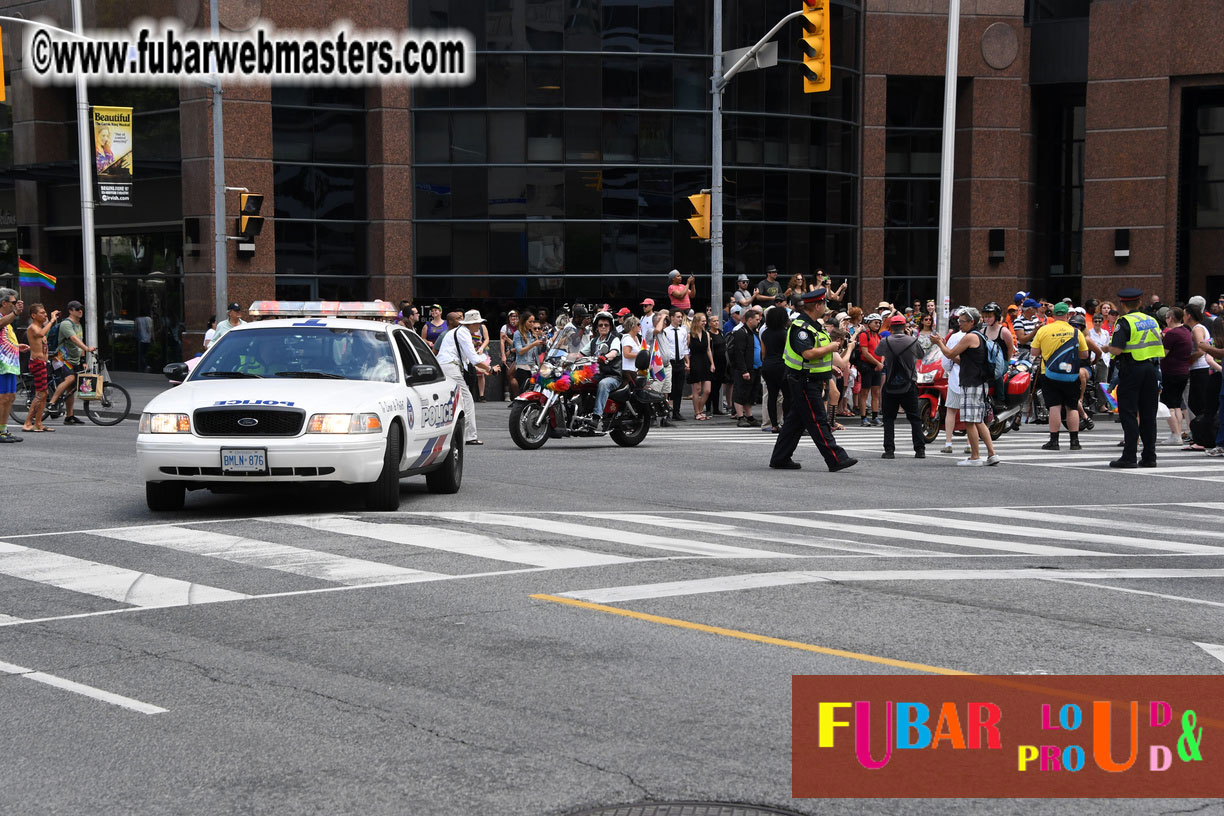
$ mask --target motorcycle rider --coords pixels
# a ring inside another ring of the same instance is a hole
[[[1005,362],[1011,360],[1014,352],[1014,339],[1011,332],[1003,323],[1003,314],[1002,309],[998,303],[991,301],[984,306],[981,313],[983,321],[982,330],[987,339],[998,346]],[[998,411],[1005,403],[1005,388],[999,387],[995,390],[994,401]]]
[[[1012,333],[1003,322],[1003,311],[999,304],[992,301],[984,306],[982,310],[983,326],[983,332],[989,340],[997,344],[1002,352],[1005,361],[1010,360],[1015,352],[1015,343]]]
[[[599,432],[603,429],[603,412],[610,394],[621,381],[619,357],[622,345],[622,339],[615,331],[615,319],[610,312],[601,311],[595,316],[593,334],[584,351],[586,355],[597,357],[600,367],[600,376],[594,409],[586,424],[589,431]]]

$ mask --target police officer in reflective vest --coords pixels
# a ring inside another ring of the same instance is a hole
[[[832,374],[832,356],[838,345],[831,341],[820,322],[825,310],[826,289],[820,288],[802,295],[802,312],[795,317],[788,328],[783,356],[787,371],[786,378],[789,400],[781,432],[777,436],[770,464],[774,469],[800,469],[800,465],[791,458],[804,431],[810,435],[823,456],[830,471],[835,473],[858,462],[835,442],[825,411],[824,389]]]
[[[1108,350],[1115,356],[1119,370],[1117,398],[1118,410],[1124,433],[1123,451],[1120,458],[1109,463],[1112,468],[1156,467],[1157,410],[1159,391],[1159,361],[1164,355],[1162,336],[1157,319],[1138,310],[1144,292],[1137,288],[1128,288],[1117,292],[1123,316],[1118,322]],[[1143,443],[1142,458],[1137,457],[1137,447],[1141,437]]]

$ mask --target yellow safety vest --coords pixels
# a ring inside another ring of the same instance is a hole
[[[829,336],[819,327],[807,321],[805,317],[798,317],[792,321],[786,335],[786,342],[783,354],[783,360],[787,367],[796,371],[805,371],[813,373],[832,373],[832,352],[813,359],[806,359],[791,346],[791,337],[793,332],[799,330],[811,331],[815,339],[814,348],[830,344]]]
[[[1163,358],[1165,354],[1162,337],[1157,319],[1149,315],[1139,312],[1132,312],[1120,318],[1129,325],[1129,337],[1123,350],[1123,354],[1129,354],[1134,361],[1140,361]]]

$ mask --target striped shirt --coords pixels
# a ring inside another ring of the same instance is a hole
[[[1013,318],[1013,325],[1017,339],[1017,345],[1022,348],[1029,348],[1031,343],[1027,342],[1021,343],[1018,338],[1022,334],[1032,334],[1038,325],[1038,320],[1036,316],[1029,318],[1020,315]]]

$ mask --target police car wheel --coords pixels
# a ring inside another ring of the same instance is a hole
[[[146,499],[147,505],[150,510],[158,512],[177,511],[183,508],[185,500],[185,485],[180,482],[146,482]]]
[[[443,466],[426,474],[426,482],[429,492],[437,494],[452,494],[459,491],[462,479],[464,452],[464,418],[460,416],[452,433],[452,439],[450,448]]]
[[[392,423],[388,431],[386,450],[382,470],[377,480],[369,485],[366,500],[367,509],[377,511],[393,511],[399,509],[399,468],[403,445],[403,428],[397,423]]]

